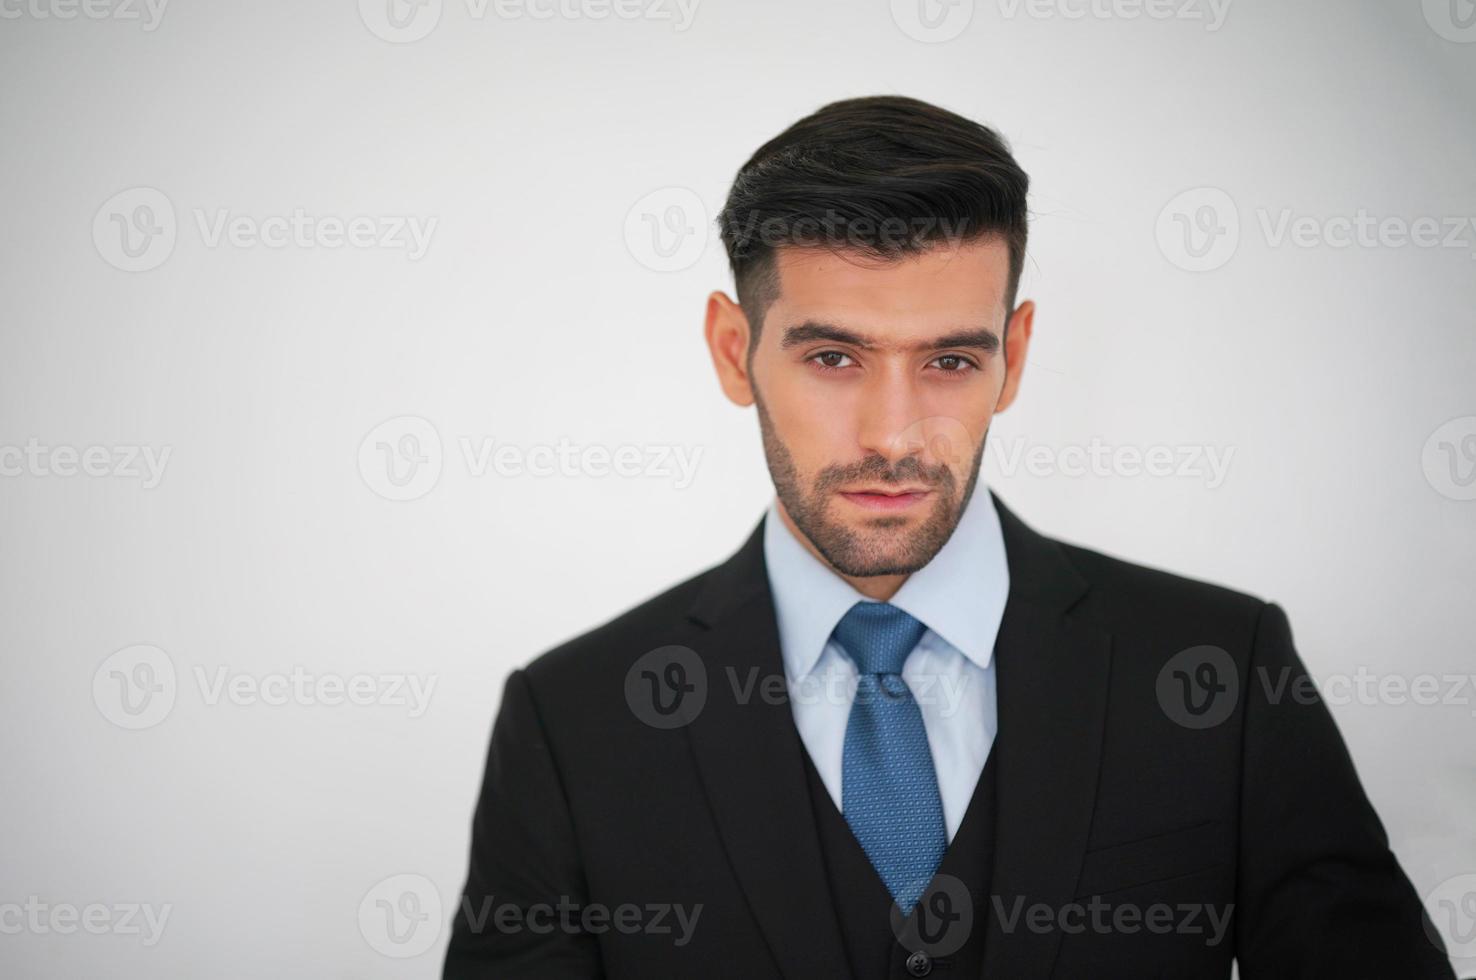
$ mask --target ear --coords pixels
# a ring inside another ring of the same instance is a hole
[[[1004,352],[1006,369],[1005,381],[995,409],[995,413],[1003,412],[1012,404],[1018,394],[1032,331],[1035,306],[1032,300],[1026,300],[1012,313],[1008,326]]]
[[[746,407],[754,403],[753,389],[747,366],[747,355],[750,333],[748,321],[741,307],[723,292],[715,291],[708,296],[705,323],[705,337],[720,384],[726,397],[736,405]]]

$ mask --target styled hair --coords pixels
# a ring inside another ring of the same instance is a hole
[[[920,253],[944,241],[962,245],[994,234],[1002,237],[1009,251],[1009,275],[1005,298],[1007,316],[1013,310],[1026,250],[1028,176],[1015,161],[1006,142],[992,129],[929,103],[904,96],[871,96],[833,102],[800,120],[760,147],[738,171],[718,221],[739,299],[750,325],[751,347],[756,343],[766,311],[780,293],[776,251],[785,246],[856,250],[886,261]]]

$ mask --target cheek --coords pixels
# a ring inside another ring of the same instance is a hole
[[[910,440],[956,469],[968,468],[993,416],[999,393],[997,379],[983,376],[972,383],[937,385],[929,390],[919,406],[920,417],[909,432]]]
[[[771,385],[766,395],[766,405],[780,436],[788,445],[793,455],[808,469],[813,469],[816,462],[820,465],[854,458],[857,442],[856,430],[857,406],[853,402],[860,389],[848,390],[843,387],[807,384],[800,378]]]
[[[905,446],[908,452],[918,452],[925,466],[945,465],[957,476],[962,478],[969,472],[983,432],[988,423],[987,417],[979,419],[978,414],[968,417],[959,414],[935,413],[922,418],[909,429]]]

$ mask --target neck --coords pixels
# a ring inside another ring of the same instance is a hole
[[[830,571],[843,579],[859,592],[874,601],[887,601],[898,591],[909,576],[909,573],[901,573],[871,576],[854,576],[846,574],[833,566],[815,547],[808,537],[798,529],[781,500],[777,502],[777,509],[783,522],[796,539]]]

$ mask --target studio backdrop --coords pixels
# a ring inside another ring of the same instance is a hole
[[[467,866],[470,820],[504,677],[519,664],[733,553],[771,498],[755,416],[721,397],[701,333],[707,293],[733,289],[715,220],[736,171],[759,144],[828,101],[885,92],[919,97],[997,128],[1031,178],[1031,240],[1020,296],[1039,304],[1020,400],[989,432],[981,480],[1042,533],[1278,602],[1404,865],[1459,967],[1476,972],[1476,644],[1476,114],[1476,25],[1464,0],[1275,3],[1268,0],[882,0],[791,3],[726,0],[453,0],[230,4],[200,0],[0,0],[0,276],[0,575],[5,804],[0,816],[0,972],[12,977],[436,977]]]

